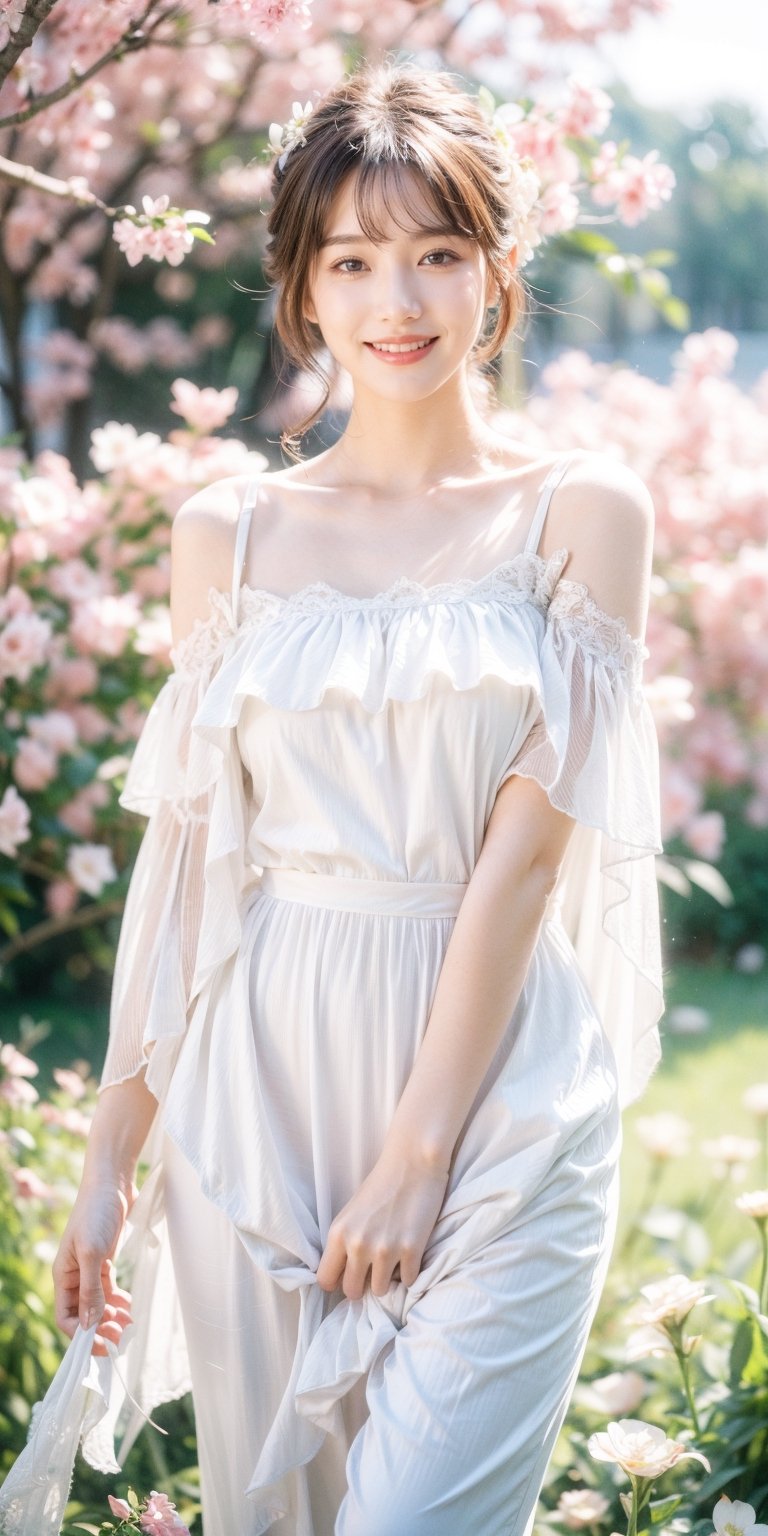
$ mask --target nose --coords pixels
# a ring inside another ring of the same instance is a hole
[[[377,310],[379,319],[386,324],[393,323],[400,323],[406,318],[415,318],[422,314],[422,305],[417,292],[417,280],[414,273],[406,271],[404,267],[394,264],[390,272],[382,274],[377,299]]]

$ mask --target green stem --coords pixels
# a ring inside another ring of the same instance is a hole
[[[627,1532],[627,1536],[637,1536],[638,1526],[638,1502],[637,1483],[635,1478],[630,1474],[632,1492],[631,1501],[631,1507]]]
[[[695,1434],[699,1436],[701,1431],[690,1383],[689,1360],[678,1343],[672,1339],[674,1349],[680,1367],[686,1399],[688,1404]]]
[[[761,1245],[761,1275],[759,1285],[759,1304],[761,1313],[765,1314],[768,1310],[768,1221],[765,1217],[757,1222],[759,1228]]]

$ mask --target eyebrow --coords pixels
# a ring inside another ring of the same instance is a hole
[[[455,238],[462,238],[461,231],[454,227],[450,226],[434,225],[436,226],[423,226],[414,232],[413,238],[417,239],[429,236],[445,236]],[[353,243],[366,242],[368,237],[362,234],[340,234],[327,237],[321,242],[320,249],[331,246],[341,245]]]

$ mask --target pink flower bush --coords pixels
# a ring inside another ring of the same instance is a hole
[[[3,862],[48,878],[29,887],[47,915],[64,929],[84,899],[113,903],[142,833],[140,827],[123,828],[114,810],[132,747],[170,664],[171,633],[168,606],[170,525],[177,508],[196,487],[227,475],[242,474],[267,461],[235,439],[217,439],[209,433],[224,424],[237,404],[237,390],[203,391],[181,377],[174,385],[175,407],[185,420],[168,441],[114,421],[94,430],[92,455],[99,474],[80,487],[64,457],[46,450],[28,465],[19,450],[0,450],[0,490],[12,517],[9,547],[15,579],[0,596],[0,669],[4,682],[0,721],[4,730],[0,767],[9,780],[0,799],[0,900],[12,904],[18,886],[12,883],[3,892]],[[17,1104],[37,1098],[34,1088],[14,1078],[2,1091]],[[135,526],[151,529],[140,543],[133,534]]]

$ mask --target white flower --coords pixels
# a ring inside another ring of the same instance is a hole
[[[711,1015],[708,1010],[692,1004],[681,1005],[670,1008],[668,1016],[668,1025],[675,1034],[698,1034],[703,1033],[711,1026]]]
[[[763,968],[766,958],[766,951],[764,946],[758,943],[743,945],[737,952],[734,958],[734,965],[736,970],[744,974],[755,974]]]
[[[735,1204],[738,1210],[742,1213],[750,1216],[757,1220],[768,1218],[768,1188],[743,1194],[736,1198]]]
[[[731,1135],[724,1135],[716,1139],[701,1141],[700,1147],[705,1156],[713,1160],[715,1174],[719,1177],[723,1177],[730,1173],[735,1176],[743,1172],[744,1166],[759,1153],[761,1144],[757,1139]]]
[[[94,428],[91,433],[91,446],[90,456],[95,468],[101,473],[109,474],[116,469],[126,470],[133,466],[140,455],[150,455],[160,445],[161,439],[156,433],[146,432],[139,435],[132,425],[110,420],[102,427]]]
[[[768,1118],[768,1083],[759,1083],[751,1085],[744,1093],[742,1100],[743,1106],[751,1113],[760,1118]]]
[[[712,1516],[715,1532],[720,1536],[768,1536],[768,1525],[755,1523],[755,1509],[748,1504],[737,1500],[733,1501],[723,1494],[716,1504]]]
[[[710,1465],[702,1453],[686,1449],[684,1443],[668,1439],[661,1428],[639,1420],[624,1419],[609,1423],[607,1431],[594,1434],[588,1440],[588,1452],[597,1460],[616,1463],[628,1474],[649,1479],[655,1479],[684,1459],[697,1459],[709,1473]]]
[[[714,1298],[714,1293],[705,1293],[705,1285],[701,1282],[694,1282],[681,1274],[675,1274],[641,1287],[641,1294],[647,1300],[637,1304],[630,1314],[630,1320],[640,1325],[662,1326],[666,1323],[681,1324],[697,1304]]]
[[[649,1389],[647,1379],[637,1371],[614,1372],[580,1385],[578,1391],[578,1398],[581,1403],[608,1415],[631,1414],[647,1394]]]
[[[579,1529],[592,1526],[602,1521],[610,1506],[608,1500],[596,1490],[583,1488],[563,1492],[557,1506],[557,1511],[562,1517],[563,1523],[570,1529]]]
[[[77,888],[93,896],[99,896],[105,884],[115,881],[117,874],[110,849],[103,845],[85,843],[71,848],[67,856],[66,863],[67,872]]]
[[[629,1364],[648,1357],[660,1357],[666,1354],[673,1353],[671,1342],[666,1334],[661,1332],[656,1326],[649,1325],[637,1328],[627,1336],[624,1348],[624,1357]]]
[[[282,171],[289,152],[297,145],[306,143],[304,129],[313,109],[312,103],[307,101],[302,108],[301,102],[293,101],[292,115],[284,125],[274,122],[270,123],[268,133],[270,149],[279,154],[278,165]]]
[[[635,1128],[638,1136],[648,1152],[660,1161],[688,1154],[691,1132],[691,1123],[682,1117],[670,1112],[661,1112],[653,1116],[642,1116],[635,1121]]]

